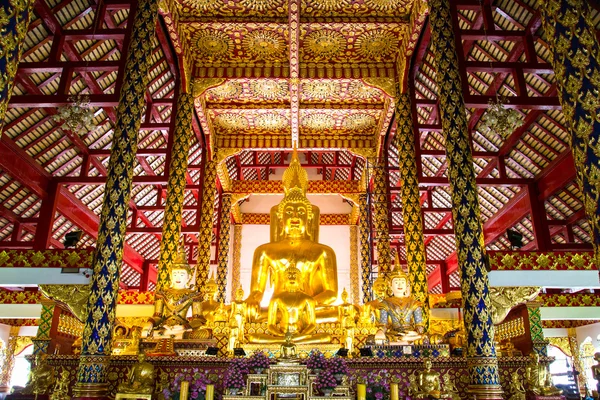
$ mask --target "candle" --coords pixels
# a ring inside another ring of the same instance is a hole
[[[188,400],[189,390],[189,383],[188,381],[184,381],[181,383],[180,392],[180,400]]]
[[[214,384],[207,384],[206,389],[206,391],[205,400],[213,400],[214,396]]]
[[[398,383],[391,383],[390,386],[390,400],[399,400],[399,388]]]
[[[357,400],[365,400],[366,398],[366,384],[362,383],[358,383],[357,386]]]

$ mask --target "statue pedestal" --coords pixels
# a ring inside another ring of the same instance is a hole
[[[335,355],[342,345],[340,344],[297,344],[296,349],[297,357],[302,359],[307,357],[312,350],[318,349],[328,357]],[[267,352],[271,358],[279,358],[282,356],[280,352],[281,344],[242,344],[241,346],[245,351],[248,356],[256,352]]]
[[[142,341],[141,348],[144,352],[145,350],[149,356],[192,356],[197,357],[206,355],[206,350],[210,347],[216,347],[217,343],[215,339],[200,340],[188,339],[177,339],[173,340],[173,351],[169,354],[154,354],[154,351],[164,353],[162,350],[157,348],[161,341],[168,340],[170,339],[146,339]]]
[[[382,358],[383,357],[423,357],[425,358],[450,357],[450,348],[448,344],[424,345],[401,345],[391,344],[389,345],[385,345],[365,346],[371,348],[374,357]]]
[[[115,396],[115,400],[124,399],[136,399],[151,400],[152,398],[152,394],[142,394],[122,393],[117,393]]]

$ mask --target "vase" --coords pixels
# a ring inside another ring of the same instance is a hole
[[[256,374],[262,374],[264,370],[264,368],[254,368]]]
[[[240,388],[229,388],[229,394],[235,396],[239,394],[241,390]]]
[[[313,370],[312,368],[312,373],[315,375],[319,375],[322,370],[321,368],[314,368]]]
[[[328,397],[332,396],[332,394],[334,390],[333,388],[323,388],[322,391],[324,395],[324,396]]]
[[[341,383],[342,380],[345,374],[341,373],[335,373],[337,374],[333,374],[333,375],[336,380],[338,384]]]

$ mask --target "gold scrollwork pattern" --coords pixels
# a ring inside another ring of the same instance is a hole
[[[362,284],[362,299],[365,303],[371,300],[370,264],[371,260],[370,250],[369,233],[368,209],[367,194],[364,193],[359,195],[359,200],[360,214],[359,218],[360,242],[360,261]]]
[[[372,196],[372,202],[375,216],[374,221],[375,236],[377,252],[377,265],[379,275],[389,273],[391,264],[390,243],[389,230],[388,207],[388,189],[385,166],[385,162],[381,161],[374,165],[374,184]]]
[[[575,369],[579,374],[580,379],[578,380],[580,393],[584,394],[588,391],[586,390],[587,382],[586,375],[584,370],[583,363],[581,357],[582,356],[580,347],[577,340],[577,333],[575,328],[567,328],[568,335],[569,345],[573,359],[573,365]]]
[[[538,3],[542,18],[542,25],[554,53],[551,60],[560,94],[559,98],[571,135],[571,143],[579,182],[583,192],[585,209],[592,235],[596,265],[600,265],[600,131],[598,91],[600,87],[600,48],[589,2],[581,0],[551,0]]]
[[[107,360],[111,352],[111,341],[120,277],[120,267],[122,262],[128,211],[137,143],[146,92],[149,81],[149,60],[153,46],[159,3],[155,0],[140,0],[137,5],[125,67],[123,83],[118,106],[102,209],[91,283],[91,291],[88,303],[88,313],[83,335],[82,350],[77,379],[79,385],[99,387],[106,383],[106,363],[99,360]]]
[[[177,105],[176,123],[169,167],[169,176],[160,247],[160,253],[158,267],[158,274],[156,286],[157,291],[169,287],[170,283],[169,269],[176,258],[179,246],[185,190],[188,161],[188,155],[190,144],[190,130],[194,108],[193,98],[192,94],[180,93]]]
[[[34,0],[6,0],[0,6],[0,33],[1,31],[0,40],[0,134],[3,127],[6,112],[14,84],[14,79],[23,50],[23,46],[31,18],[31,12]]]
[[[197,263],[196,282],[198,288],[202,287],[207,282],[210,268],[211,244],[212,242],[213,228],[214,202],[216,190],[216,181],[217,165],[218,161],[216,159],[210,160],[207,159],[205,163],[203,185],[203,190],[201,211],[200,226]]]
[[[483,386],[496,388],[500,385],[494,341],[494,327],[492,321],[488,273],[485,266],[485,248],[473,164],[473,160],[468,131],[461,79],[459,70],[452,16],[449,0],[431,0],[430,5],[430,19],[434,58],[437,70],[436,79],[439,90],[440,110],[443,130],[446,136],[446,150],[452,202],[452,210],[458,258],[461,269],[461,290],[463,295],[465,328],[467,332],[467,357],[469,368],[470,382],[471,386]]]
[[[354,225],[349,226],[350,232],[350,296],[352,300],[353,304],[359,304],[360,300],[359,277],[358,248],[358,226]]]
[[[19,338],[18,334],[20,329],[20,326],[11,326],[9,333],[9,337],[4,354],[4,360],[0,360],[3,365],[0,369],[0,387],[8,387],[9,385],[12,373],[14,367],[15,357],[18,353],[17,350]]]
[[[233,249],[232,272],[232,293],[234,294],[237,289],[241,286],[241,258],[242,236],[243,225],[239,224],[235,224],[233,227]]]
[[[396,99],[397,107],[396,111],[397,123],[396,143],[399,156],[399,165],[402,187],[401,192],[406,254],[407,263],[409,268],[409,276],[411,284],[411,291],[416,300],[425,305],[424,320],[427,327],[429,317],[428,286],[426,264],[426,255],[424,243],[423,218],[421,209],[415,146],[410,98],[408,94],[399,94]]]
[[[224,302],[225,298],[229,252],[230,241],[231,201],[231,194],[223,194],[221,198],[221,206],[219,230],[218,262],[217,271],[218,301]]]

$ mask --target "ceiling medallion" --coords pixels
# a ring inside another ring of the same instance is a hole
[[[238,82],[228,81],[221,85],[216,87],[209,90],[209,94],[215,97],[223,99],[230,99],[238,97],[242,92],[242,85]]]
[[[213,59],[217,59],[227,55],[232,47],[232,42],[230,37],[226,34],[221,32],[209,30],[203,30],[195,33],[192,41],[195,43],[200,56],[207,57]]]
[[[330,129],[334,127],[335,123],[333,117],[327,114],[321,113],[316,113],[308,115],[302,119],[302,126],[311,129],[315,130],[319,130]]]
[[[304,42],[304,49],[312,56],[319,58],[323,58],[330,59],[340,54],[345,47],[346,43],[345,39],[341,33],[331,30],[326,30],[324,31],[314,31],[307,36]]]
[[[309,2],[309,6],[311,6],[319,10],[330,11],[337,10],[335,9],[340,9],[349,5],[351,0],[313,0]]]
[[[261,97],[269,100],[283,98],[288,92],[288,87],[287,82],[283,81],[271,80],[256,80],[251,82],[250,88],[254,96]]]
[[[332,97],[339,93],[340,89],[340,85],[337,81],[318,80],[314,80],[302,84],[302,91],[307,97],[319,99],[324,99]]]
[[[364,33],[357,39],[358,51],[362,56],[377,59],[382,59],[391,55],[397,50],[397,44],[398,40],[395,35],[387,31],[377,30]]]
[[[349,84],[348,90],[349,94],[354,98],[363,99],[369,99],[379,97],[381,92],[374,88],[368,86],[359,81],[354,81]]]
[[[248,123],[247,119],[243,116],[238,114],[228,113],[218,115],[215,119],[215,124],[219,127],[228,131],[235,130],[248,129]]]
[[[249,9],[263,12],[268,10],[272,10],[283,6],[283,0],[241,0],[240,3],[245,7]]]
[[[261,59],[277,59],[281,58],[285,51],[285,46],[283,38],[279,35],[273,32],[267,31],[258,31],[258,30],[250,33],[244,37],[243,44],[251,54]]]
[[[267,113],[258,115],[254,119],[254,123],[257,128],[268,130],[278,130],[284,128],[288,123],[287,119],[283,116],[279,114],[275,113]]]
[[[344,119],[344,127],[349,130],[362,131],[370,129],[375,126],[375,119],[371,115],[362,113],[360,114],[356,114],[350,115]]]
[[[400,8],[406,8],[406,2],[401,0],[365,0],[365,3],[371,8],[380,11],[391,11],[396,10]]]

